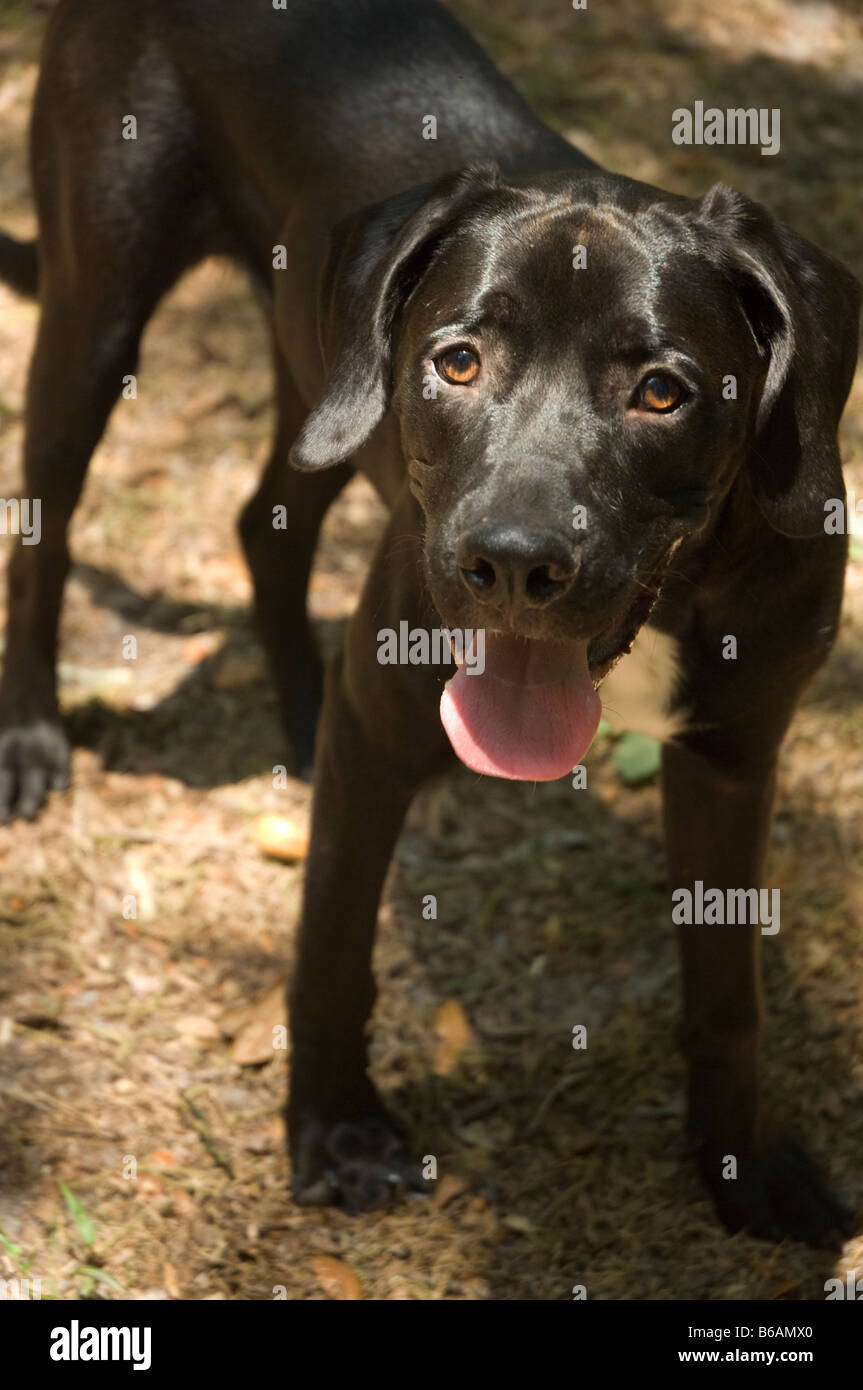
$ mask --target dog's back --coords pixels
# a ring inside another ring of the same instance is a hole
[[[465,31],[433,0],[288,0],[283,10],[266,5],[238,7],[229,0],[153,0],[143,8],[133,0],[63,0],[49,24],[33,115],[33,174],[40,221],[62,211],[56,201],[84,186],[94,216],[136,235],[143,220],[164,217],[187,222],[201,253],[237,250],[266,274],[277,229],[310,207],[328,223],[354,209],[478,159],[494,157],[510,171],[591,164],[539,122]],[[17,289],[33,290],[34,261],[26,247],[0,240],[0,275]]]

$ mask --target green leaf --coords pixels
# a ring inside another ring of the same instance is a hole
[[[863,540],[855,536],[850,539],[849,550],[849,557],[854,563],[863,560]]]
[[[106,1271],[90,1265],[80,1265],[79,1272],[84,1273],[90,1277],[90,1279],[96,1282],[101,1282],[120,1292],[124,1292],[124,1286]]]
[[[661,746],[658,740],[644,734],[630,731],[625,733],[616,743],[613,750],[613,759],[623,781],[628,785],[636,785],[652,778],[659,770],[661,758]]]
[[[601,716],[595,737],[598,739],[610,737],[612,733],[612,727],[610,721]]]
[[[22,1248],[6,1237],[2,1230],[0,1230],[0,1242],[10,1257],[17,1261],[20,1257]]]
[[[64,1182],[60,1180],[59,1185],[69,1211],[73,1218],[83,1243],[88,1246],[92,1246],[95,1241],[95,1230],[92,1220],[79,1200]]]

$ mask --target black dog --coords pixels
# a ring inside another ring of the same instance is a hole
[[[289,1121],[297,1199],[340,1200],[351,1210],[380,1203],[415,1171],[366,1074],[366,1027],[375,996],[370,960],[381,883],[413,792],[456,751],[474,769],[522,779],[557,777],[581,760],[599,717],[596,687],[648,619],[675,659],[664,762],[665,820],[672,885],[733,890],[760,884],[778,749],[802,688],[831,648],[840,604],[846,543],[824,532],[824,502],[845,496],[835,433],[855,366],[858,286],[844,269],[754,204],[720,186],[696,202],[603,172],[540,123],[452,19],[429,0],[289,0],[285,9],[212,0],[66,0],[51,19],[33,120],[32,166],[39,219],[38,249],[3,239],[0,274],[41,299],[41,320],[28,389],[25,495],[42,499],[42,544],[18,547],[11,564],[8,642],[0,708],[0,809],[33,817],[50,787],[64,785],[69,760],[55,695],[55,634],[68,559],[65,534],[92,453],[157,300],[190,264],[219,251],[248,265],[271,304],[280,419],[272,459],[240,523],[260,619],[299,766],[311,758],[322,675],[304,610],[307,576],[322,516],[355,466],[366,471],[393,509],[340,661],[329,672],[317,746],[315,815],[298,965],[292,992],[293,1079]],[[690,1117],[704,1177],[729,1228],[826,1242],[842,1234],[844,1214],[799,1146],[764,1132],[758,1094],[760,927],[681,926]],[[485,672],[459,671],[444,689],[437,666],[380,664],[378,632],[410,625],[484,631]],[[272,526],[276,506],[287,508],[288,532]],[[737,1158],[737,1180],[721,1176],[727,1155]]]

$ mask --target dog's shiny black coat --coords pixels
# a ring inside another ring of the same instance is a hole
[[[587,641],[595,671],[624,649],[663,584],[651,621],[677,642],[685,731],[664,749],[665,823],[671,883],[753,888],[762,874],[778,749],[802,688],[827,654],[836,631],[845,559],[844,540],[823,533],[824,502],[844,494],[835,433],[856,362],[858,285],[842,267],[752,203],[721,186],[692,201],[604,172],[539,122],[453,19],[430,0],[292,0],[286,11],[212,0],[65,0],[51,19],[33,117],[32,170],[39,221],[38,250],[0,237],[0,274],[21,291],[38,291],[42,314],[28,391],[25,495],[43,499],[43,543],[17,549],[11,565],[7,651],[0,700],[0,813],[32,816],[68,773],[68,748],[56,706],[56,629],[68,558],[65,534],[89,461],[157,301],[184,270],[211,252],[232,254],[250,269],[270,307],[280,415],[272,459],[240,522],[261,624],[299,767],[312,758],[322,673],[305,613],[306,582],[321,519],[355,466],[366,472],[393,509],[341,658],[329,671],[318,738],[313,834],[291,1009],[293,1079],[289,1121],[296,1198],[340,1201],[353,1210],[379,1203],[418,1172],[366,1074],[366,1025],[375,999],[370,960],[379,896],[395,839],[414,790],[452,756],[437,716],[441,676],[435,668],[379,666],[375,632],[401,622],[476,627],[489,620],[483,565],[508,578],[494,597],[495,623],[525,636]],[[775,1136],[762,1117],[756,1067],[761,1014],[758,928],[681,928],[689,1114],[702,1172],[728,1228],[826,1243],[841,1238],[843,1211],[795,1141]],[[428,385],[445,344],[469,342],[483,361],[478,386]],[[649,370],[671,370],[685,389],[681,407],[664,416],[637,409],[638,384]],[[591,526],[578,536],[569,523],[575,505],[588,507]],[[738,1180],[722,1180],[723,1156],[738,1158]],[[273,530],[272,508],[286,506],[289,530]],[[725,635],[737,637],[738,660],[722,659]],[[120,138],[126,115],[137,118],[137,140]],[[437,139],[422,137],[426,116],[437,120]],[[282,244],[287,267],[273,270],[274,247]]]

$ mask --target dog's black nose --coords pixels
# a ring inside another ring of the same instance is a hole
[[[545,606],[562,597],[569,589],[579,568],[580,557],[564,535],[544,529],[486,522],[462,535],[457,548],[456,561],[462,581],[476,599],[502,610]]]

